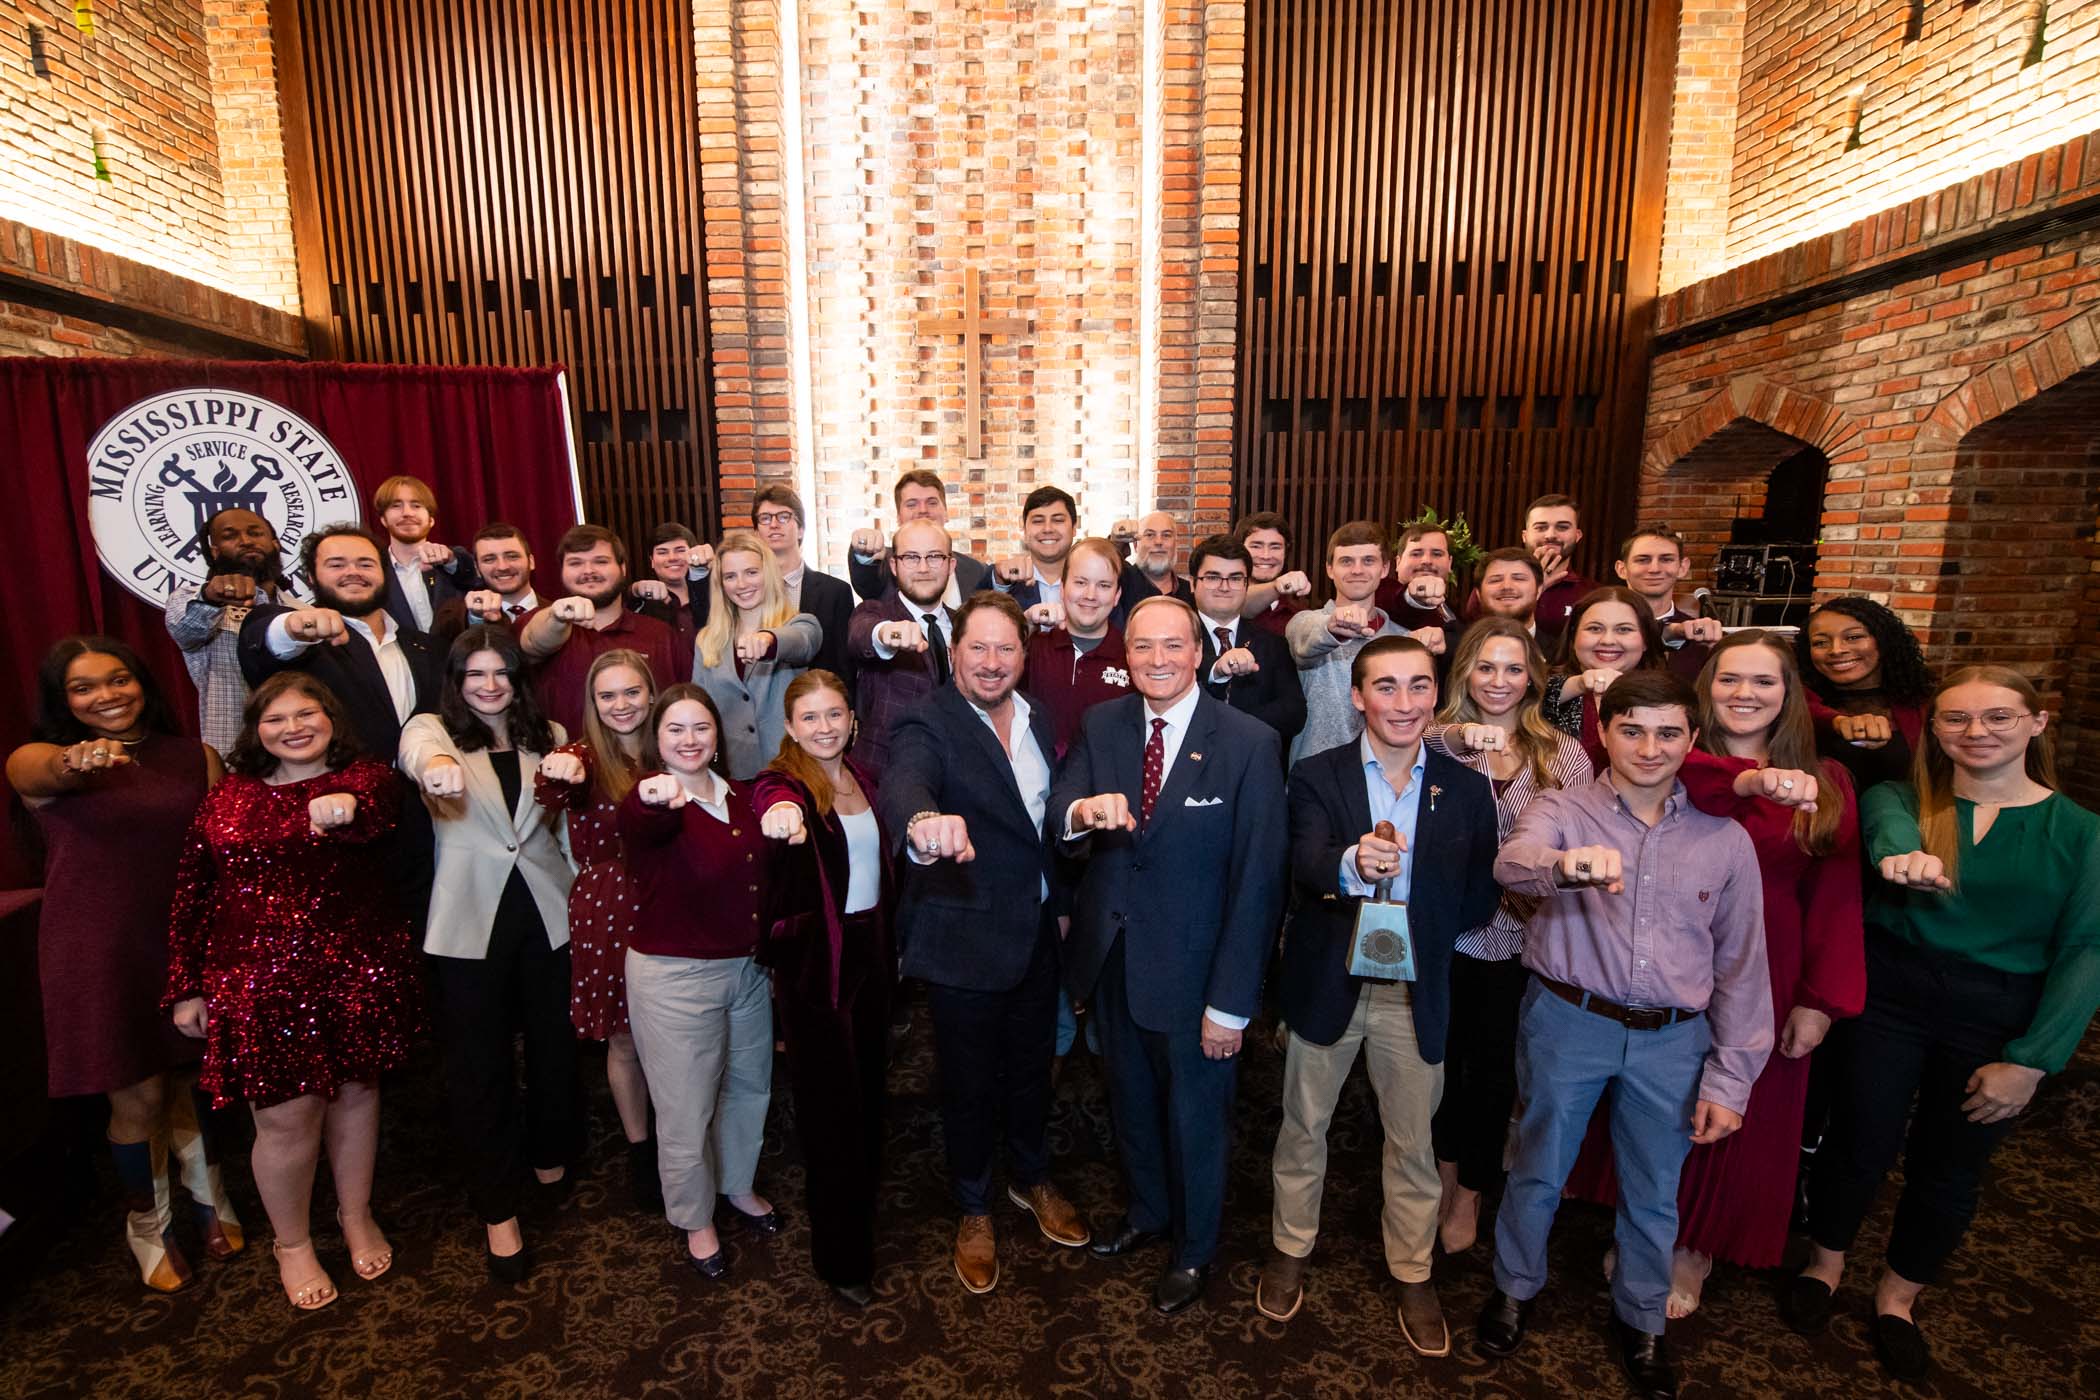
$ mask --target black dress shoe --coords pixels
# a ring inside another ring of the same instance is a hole
[[[1803,1336],[1817,1336],[1826,1329],[1833,1311],[1834,1295],[1831,1289],[1820,1280],[1804,1274],[1795,1276],[1785,1286],[1779,1299],[1779,1309],[1783,1319],[1791,1329]]]
[[[1088,1246],[1090,1252],[1097,1257],[1117,1257],[1165,1240],[1164,1232],[1136,1228],[1126,1216],[1118,1224],[1115,1230],[1109,1234],[1096,1236]]]
[[[1678,1393],[1677,1380],[1665,1340],[1661,1335],[1648,1333],[1626,1323],[1614,1313],[1612,1317],[1612,1329],[1620,1345],[1623,1363],[1636,1392],[1645,1400],[1675,1400]]]
[[[759,1215],[750,1214],[738,1207],[726,1196],[721,1196],[719,1201],[732,1222],[766,1237],[778,1236],[786,1229],[784,1218],[777,1207]]]
[[[864,1309],[872,1305],[873,1297],[871,1289],[866,1284],[832,1284],[831,1291],[840,1302],[857,1309]]]
[[[687,1265],[695,1274],[712,1281],[720,1281],[726,1278],[730,1271],[725,1249],[718,1247],[714,1253],[704,1258],[693,1256],[689,1249],[682,1246],[681,1251]]]
[[[1499,1289],[1491,1293],[1476,1322],[1476,1339],[1482,1350],[1495,1357],[1507,1357],[1515,1353],[1523,1339],[1533,1306],[1533,1300],[1517,1300]]]
[[[1876,1313],[1870,1329],[1877,1357],[1893,1379],[1913,1383],[1923,1381],[1930,1369],[1930,1356],[1921,1332],[1913,1321],[1890,1314]]]
[[[1189,1307],[1202,1297],[1210,1272],[1209,1265],[1192,1268],[1170,1268],[1162,1274],[1155,1287],[1153,1301],[1154,1310],[1163,1315],[1173,1315]]]
[[[511,1255],[498,1255],[492,1249],[486,1252],[487,1269],[491,1280],[506,1285],[515,1286],[525,1281],[530,1269],[528,1252],[523,1248]]]

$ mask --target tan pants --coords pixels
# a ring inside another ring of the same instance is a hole
[[[1282,1121],[1272,1160],[1273,1195],[1272,1239],[1277,1250],[1300,1259],[1311,1254],[1315,1244],[1328,1157],[1327,1136],[1334,1109],[1360,1047],[1364,1049],[1385,1135],[1382,1169],[1384,1247],[1389,1271],[1400,1282],[1422,1282],[1430,1277],[1441,1189],[1429,1129],[1443,1089],[1443,1066],[1426,1064],[1417,1053],[1408,983],[1364,983],[1348,1027],[1331,1047],[1312,1045],[1293,1032],[1289,1037],[1283,1084]]]

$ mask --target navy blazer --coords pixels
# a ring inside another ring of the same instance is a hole
[[[1281,958],[1279,1003],[1290,1030],[1314,1045],[1332,1045],[1349,1025],[1364,979],[1348,974],[1349,949],[1361,900],[1340,894],[1340,864],[1343,853],[1371,829],[1372,821],[1358,738],[1303,758],[1290,772],[1289,828],[1294,904]],[[1430,1065],[1444,1061],[1450,1021],[1450,969],[1456,937],[1490,920],[1501,898],[1492,870],[1498,844],[1493,787],[1483,775],[1434,750],[1427,750],[1407,901],[1418,976],[1412,990],[1412,1011],[1419,1056]]]
[[[1128,1006],[1137,1025],[1156,1032],[1195,1032],[1205,1006],[1250,1019],[1260,1010],[1260,991],[1283,905],[1285,854],[1283,774],[1277,736],[1269,727],[1202,695],[1156,803],[1152,821],[1137,831],[1085,832],[1062,848],[1086,856],[1065,951],[1067,987],[1076,999],[1090,998],[1116,940],[1124,940]],[[1066,812],[1074,801],[1097,794],[1122,792],[1135,816],[1140,810],[1146,701],[1136,693],[1088,709],[1053,791],[1046,824],[1061,836]]]
[[[426,564],[420,570],[433,615],[433,631],[436,626],[438,612],[448,604],[481,587],[481,582],[471,554],[464,546],[452,546],[454,561],[450,567]],[[386,566],[387,596],[385,606],[390,617],[405,632],[422,631],[394,575],[392,560],[389,554],[383,561]]]
[[[1241,619],[1237,631],[1237,645],[1251,651],[1260,669],[1215,683],[1209,678],[1220,653],[1208,619],[1202,619],[1202,652],[1198,676],[1206,694],[1229,704],[1232,708],[1264,722],[1277,732],[1286,752],[1306,721],[1306,703],[1296,664],[1286,641],[1248,619]]]
[[[377,661],[362,639],[353,635],[341,645],[325,642],[308,646],[294,661],[279,660],[268,649],[267,630],[275,617],[295,610],[279,605],[256,606],[242,622],[237,651],[245,680],[252,689],[280,670],[301,669],[323,682],[340,699],[367,756],[392,764],[399,748],[401,724]],[[437,712],[447,648],[434,637],[411,628],[397,627],[398,640],[414,678],[416,697],[412,714]]]
[[[1043,889],[1052,874],[1043,828],[1032,821],[996,735],[955,686],[948,684],[896,717],[881,781],[880,808],[885,836],[901,846],[911,817],[926,811],[963,817],[976,855],[968,864],[945,858],[921,865],[906,855],[896,862],[902,890],[896,923],[903,975],[972,991],[1007,991],[1020,984],[1036,951],[1044,909]],[[1031,702],[1030,727],[1047,765],[1055,764],[1055,737],[1047,710]]]

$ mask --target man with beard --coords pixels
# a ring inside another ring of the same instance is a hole
[[[588,672],[594,659],[605,651],[626,648],[640,652],[647,660],[659,688],[692,678],[694,657],[677,655],[673,632],[665,623],[626,610],[627,560],[625,545],[616,533],[601,526],[584,524],[570,528],[557,545],[563,596],[527,617],[519,632],[521,649],[536,662],[534,680],[543,712],[572,735],[582,733]]]
[[[389,761],[397,751],[401,726],[412,714],[435,712],[441,687],[443,657],[437,642],[427,634],[398,626],[388,613],[389,573],[380,541],[362,526],[339,522],[310,533],[301,545],[301,571],[311,583],[313,607],[256,606],[243,621],[239,637],[240,666],[251,688],[285,668],[302,668],[327,685],[343,703],[359,742],[368,754]]]
[[[491,522],[475,534],[470,546],[481,587],[436,609],[431,631],[448,645],[468,624],[485,623],[515,627],[541,604],[530,578],[535,562],[520,528],[504,522]]]
[[[1536,636],[1535,608],[1543,583],[1544,571],[1529,550],[1517,545],[1491,551],[1482,557],[1477,576],[1477,616],[1502,616],[1520,622]]]
[[[214,513],[200,529],[198,543],[209,573],[203,585],[177,582],[165,608],[165,626],[180,649],[198,695],[201,739],[225,754],[238,736],[249,689],[240,669],[239,640],[241,626],[256,602],[275,603],[289,593],[276,531],[264,517],[246,509],[232,508]]]
[[[1178,546],[1178,527],[1173,515],[1156,510],[1138,520],[1131,561],[1122,570],[1116,620],[1120,626],[1134,606],[1148,597],[1170,596],[1193,605],[1194,600],[1189,581],[1174,570]]]
[[[430,487],[415,476],[399,475],[386,479],[374,493],[373,509],[384,530],[393,585],[388,591],[388,611],[404,628],[431,631],[438,609],[479,586],[467,551],[435,542],[429,538],[435,522],[436,501]]]
[[[952,677],[953,613],[944,601],[955,567],[951,538],[944,527],[924,518],[901,525],[887,554],[895,588],[856,607],[849,621],[847,647],[857,671],[855,711],[859,726],[852,758],[879,782],[889,749],[890,729],[896,717],[924,701],[935,688],[948,685]]]
[[[947,528],[946,487],[937,473],[921,467],[901,473],[892,492],[900,528],[913,521],[925,520]],[[895,593],[895,574],[882,566],[885,548],[882,532],[872,524],[852,533],[849,552],[849,578],[856,594],[865,601]],[[962,598],[992,585],[989,566],[965,552],[955,554],[954,573],[944,601],[951,608],[959,606]]]

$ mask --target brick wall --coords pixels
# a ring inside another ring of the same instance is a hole
[[[1728,235],[1746,0],[1686,0],[1681,14],[1671,122],[1659,291],[1664,294],[1719,271],[1727,263]]]

